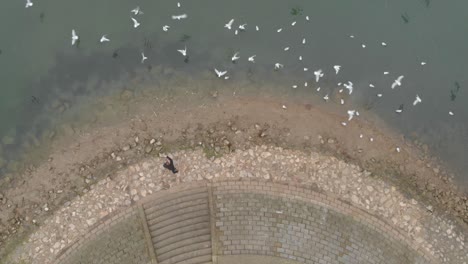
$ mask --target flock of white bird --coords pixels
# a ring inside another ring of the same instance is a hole
[[[247,23],[239,24],[236,29],[234,25],[235,19],[231,18],[224,26],[227,30],[234,30],[234,34],[236,35],[247,30]],[[137,28],[141,25],[135,17],[144,14],[138,5],[137,7],[129,11],[134,15],[130,17],[133,22],[133,27]],[[347,122],[351,121],[355,116],[359,116],[359,112],[355,110],[348,110],[347,113],[348,117],[347,121],[340,123],[344,126],[347,126]],[[227,70],[220,70],[214,67],[214,71],[217,77],[227,80],[229,77]],[[349,81],[345,83],[338,83],[338,86],[343,86],[347,91],[350,96],[353,92],[353,82]],[[393,89],[402,86],[403,75],[399,75],[390,86]],[[320,79],[326,75],[321,68],[313,72],[315,78],[315,82],[319,83]],[[79,37],[75,29],[72,29],[71,45],[76,45],[79,39]],[[171,15],[173,20],[180,20],[185,19],[189,16],[187,14]],[[235,52],[230,60],[234,63],[240,59],[240,52]],[[277,61],[273,66],[274,71],[281,70],[285,66]],[[422,102],[420,95],[416,94],[413,107]],[[183,55],[182,56],[187,57],[187,46],[183,48],[176,51]],[[334,65],[333,68],[336,76],[338,75],[342,67],[339,65]],[[100,39],[100,43],[109,42],[110,40],[105,33]],[[255,63],[256,55],[250,55],[247,60],[252,63]],[[141,56],[141,63],[144,63],[148,59],[142,51]],[[26,0],[26,8],[32,7],[33,3],[29,0]],[[170,25],[165,25],[161,28],[166,32],[170,29]],[[322,98],[326,101],[329,101],[329,94],[327,94]],[[394,111],[397,113],[402,113],[402,106]],[[279,28],[275,30],[278,33],[282,32],[283,28]],[[381,42],[382,47],[389,45],[385,42]],[[256,25],[254,30],[259,31],[260,27]],[[340,104],[345,104],[344,99],[340,99]],[[302,44],[306,44],[306,39],[302,38]],[[285,47],[283,51],[288,51],[291,47]],[[297,22],[293,21],[290,26],[295,26]],[[361,44],[361,48],[366,48],[366,44]],[[421,67],[427,64],[426,62],[421,62]],[[449,115],[454,116],[453,112],[449,110]],[[377,97],[382,97],[382,94],[378,92]],[[395,151],[400,152],[400,148],[398,146]],[[177,7],[181,7],[180,2],[177,2]],[[355,35],[349,35],[350,38],[354,39]],[[387,75],[390,73],[386,71],[382,74]],[[305,16],[305,20],[309,21],[309,17]],[[368,84],[372,88],[376,87],[372,84]],[[343,93],[343,89],[339,89],[339,93]],[[281,108],[288,109],[284,104]],[[306,81],[303,86],[309,86]],[[302,56],[299,56],[299,60],[302,61]],[[297,88],[297,85],[293,85],[292,88]],[[320,91],[320,86],[315,90]],[[308,71],[308,68],[304,68],[304,71]],[[362,133],[359,138],[363,138]],[[373,141],[372,137],[368,140]]]

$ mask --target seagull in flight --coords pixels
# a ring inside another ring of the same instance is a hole
[[[234,64],[235,62],[236,61],[240,58],[239,53],[240,52],[236,52],[232,57],[231,60]]]
[[[256,55],[253,55],[247,59],[249,60],[247,61],[255,63],[255,59]]]
[[[72,45],[75,45],[79,38],[79,37],[76,33],[74,29],[72,31]]]
[[[320,69],[316,71],[315,70],[314,74],[316,78],[316,82],[318,82],[321,76],[322,78],[324,75],[321,69]]]
[[[326,101],[330,100],[329,99],[329,95],[327,94],[322,98]]]
[[[404,77],[403,75],[402,75],[398,77],[393,83],[391,87],[393,89],[397,86],[401,86],[401,82]]]
[[[140,26],[140,24],[135,18],[131,17],[132,20],[134,24],[134,28],[138,28],[136,27]]]
[[[341,66],[339,65],[335,65],[334,67],[336,74],[338,74],[340,70]]]
[[[352,94],[353,90],[353,83],[350,81],[348,81],[347,85],[346,83],[342,85],[347,89],[348,89],[349,93],[349,95]]]
[[[280,69],[284,67],[285,66],[279,63],[275,63],[274,68],[276,70]]]
[[[243,25],[239,25],[239,27],[238,27],[241,31],[245,31],[247,24],[241,24]]]
[[[103,35],[100,40],[101,43],[105,42],[109,42],[110,40],[105,36],[107,35]]]
[[[291,24],[291,26],[295,26],[296,25],[296,21],[293,21]]]
[[[282,28],[280,28],[276,30],[278,31],[276,32],[280,33],[282,30]]]
[[[218,78],[220,78],[226,74],[228,72],[226,71],[220,71],[215,68],[214,69],[214,70]]]
[[[174,20],[178,20],[185,19],[189,16],[188,15],[184,13],[185,14],[177,15],[172,15],[172,19]]]
[[[187,48],[186,45],[184,49],[176,50],[179,52],[184,56],[186,57],[187,55]]]
[[[32,4],[31,0],[26,0],[26,3],[25,8],[28,8],[33,6],[33,2]]]
[[[402,103],[397,110],[394,111],[397,113],[402,113],[404,106]]]
[[[230,30],[231,30],[233,22],[236,20],[232,19],[226,24],[225,25],[224,27]]]
[[[142,56],[141,63],[145,63],[143,62],[148,59],[142,51],[141,56]]]
[[[347,111],[348,117],[348,121],[351,121],[356,113],[356,111],[354,110],[349,110]]]
[[[163,31],[167,32],[169,30],[170,26],[166,25],[164,26],[163,27]]]
[[[420,99],[419,95],[416,95],[415,101],[413,103],[414,106],[417,104],[422,102],[421,97]]]
[[[135,15],[140,15],[144,13],[141,11],[139,6],[138,6],[132,10],[131,9],[131,13],[133,13]]]

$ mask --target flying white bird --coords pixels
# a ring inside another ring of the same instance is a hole
[[[248,24],[241,24],[243,25],[239,25],[239,29],[241,30],[245,30],[247,25]]]
[[[329,95],[327,94],[322,98],[326,101],[330,100],[329,99]]]
[[[240,58],[239,53],[239,52],[236,52],[232,57],[231,59],[233,63],[234,62],[236,61]]]
[[[318,93],[321,89],[321,87],[318,87],[316,90]]]
[[[132,10],[131,9],[131,13],[133,13],[135,15],[140,15],[144,13],[141,11],[139,6],[138,6]]]
[[[401,104],[398,109],[395,110],[396,113],[402,113],[404,107],[403,104]]]
[[[226,24],[225,25],[224,27],[230,30],[231,30],[233,22],[236,20],[232,19]]]
[[[291,24],[291,26],[295,26],[296,25],[296,21],[293,21]]]
[[[187,56],[187,48],[186,45],[184,49],[176,50],[179,52],[184,56]]]
[[[278,31],[276,32],[280,33],[282,30],[282,28],[280,28],[276,30]]]
[[[413,105],[415,105],[422,102],[421,97],[420,99],[419,95],[416,95],[415,102],[414,100]]]
[[[375,86],[373,84],[369,84],[369,87],[374,88]]]
[[[136,19],[132,17],[133,18],[131,18],[134,24],[134,28],[138,28],[136,27],[140,26],[140,24]]]
[[[306,39],[304,38],[303,37],[302,44],[306,44]]]
[[[163,28],[163,31],[167,32],[169,30],[170,26],[166,25],[164,26],[163,26],[162,30]]]
[[[220,78],[226,74],[228,72],[226,71],[220,71],[215,68],[214,69],[214,70],[218,78]]]
[[[247,61],[255,63],[255,59],[256,55],[253,55],[247,59],[249,60]]]
[[[79,38],[79,37],[76,33],[74,29],[72,31],[72,45],[75,45]]]
[[[280,69],[284,67],[285,66],[279,63],[275,63],[274,68],[276,70]]]
[[[423,61],[424,62],[421,62],[422,67],[423,66],[427,64],[427,63]]]
[[[385,70],[384,75],[388,75],[389,73],[390,72],[386,71]]]
[[[183,14],[179,15],[172,15],[172,19],[174,20],[178,20],[185,19],[189,16],[186,14]]]
[[[353,83],[350,81],[348,81],[347,85],[346,83],[342,85],[346,88],[347,89],[348,89],[349,94],[352,94],[353,90]]]
[[[25,8],[28,8],[33,6],[33,2],[32,4],[31,0],[26,0],[26,3]]]
[[[105,36],[107,35],[103,35],[100,40],[101,43],[105,42],[109,42],[110,40]]]
[[[449,111],[449,115],[453,116],[455,114],[451,111]]]
[[[235,35],[238,35],[238,30],[236,28],[235,32]]]
[[[397,86],[401,86],[401,82],[404,77],[403,75],[402,75],[398,77],[393,83],[391,87],[393,89]]]
[[[285,46],[284,51],[288,51],[290,48],[291,47],[286,47]]]
[[[320,69],[316,71],[314,71],[314,74],[316,78],[315,77],[316,81],[317,82],[318,82],[320,78],[324,76],[324,75],[321,69]]]
[[[336,74],[338,74],[340,70],[341,66],[339,65],[335,65],[334,67]]]
[[[142,51],[141,56],[142,56],[141,63],[145,63],[143,62],[148,59],[148,56],[147,58],[143,52]]]
[[[354,110],[349,110],[347,111],[348,117],[348,121],[351,121],[356,113],[356,111]]]
[[[256,31],[259,31],[259,27],[257,25],[256,27]]]

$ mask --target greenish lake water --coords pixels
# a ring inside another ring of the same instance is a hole
[[[0,3],[0,80],[1,84],[0,101],[1,174],[6,172],[5,162],[15,160],[24,145],[34,145],[62,112],[75,111],[87,101],[120,91],[145,68],[149,70],[158,66],[169,67],[193,76],[215,67],[228,70],[230,81],[236,81],[237,74],[248,72],[257,83],[283,83],[285,89],[296,95],[300,93],[322,97],[337,90],[337,82],[354,82],[354,91],[342,111],[354,108],[369,108],[389,124],[412,139],[416,139],[428,145],[435,154],[450,165],[457,174],[457,180],[466,186],[468,182],[468,94],[467,90],[468,18],[468,2],[461,0],[434,1],[430,0],[319,0],[311,1],[249,0],[228,1],[212,0],[180,1],[181,7],[177,8],[177,1],[130,0],[33,0],[34,5],[26,10],[24,1],[5,0]],[[71,46],[71,29],[76,30],[81,39],[78,46]],[[391,84],[399,75],[404,75],[402,86],[391,90]],[[321,68],[326,75],[316,84],[313,72]],[[236,52],[240,52],[241,59],[234,65],[229,58]],[[246,30],[235,36],[234,29],[245,22]],[[139,5],[144,14],[134,16],[130,11]],[[188,62],[176,49],[188,48]],[[171,15],[188,14],[188,19],[172,20]],[[231,18],[235,19],[232,31],[223,27]],[[424,102],[413,107],[413,101],[418,93]],[[273,65],[278,62],[285,66],[278,72],[273,71]],[[98,42],[104,33],[112,41],[105,43]],[[136,18],[141,24],[136,30],[130,17]],[[140,61],[142,51],[149,58],[143,65]],[[257,62],[253,64],[246,59],[255,53]],[[333,65],[342,65],[340,73],[335,75]],[[403,104],[403,114],[394,113]],[[165,25],[171,26],[167,33],[161,28]]]

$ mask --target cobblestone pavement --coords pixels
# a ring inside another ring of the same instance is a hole
[[[117,210],[129,207],[133,203],[157,191],[170,188],[180,183],[198,181],[211,181],[223,178],[258,178],[269,181],[294,183],[316,189],[326,194],[338,196],[341,200],[356,206],[385,221],[408,237],[423,249],[444,263],[466,263],[468,259],[464,243],[466,232],[454,223],[433,211],[430,204],[424,204],[402,194],[396,188],[354,165],[346,163],[335,158],[313,153],[309,154],[298,151],[286,150],[277,147],[259,146],[251,149],[239,150],[216,159],[207,159],[202,150],[177,152],[171,154],[179,170],[179,174],[173,174],[162,167],[163,158],[151,158],[131,166],[92,186],[90,191],[75,199],[59,210],[34,233],[25,244],[18,248],[13,256],[16,261],[22,260],[33,263],[50,263],[60,251],[85,234],[96,222]],[[119,159],[115,156],[115,162],[120,163]]]
[[[137,264],[141,264],[150,263],[150,259],[146,250],[146,244],[142,226],[136,210],[132,210],[122,215],[118,215],[118,218],[110,219],[119,221],[109,221],[100,225],[90,232],[81,240],[69,250],[70,254],[66,256],[61,256],[65,258],[59,263],[68,264],[93,263],[112,264],[120,263]]]

